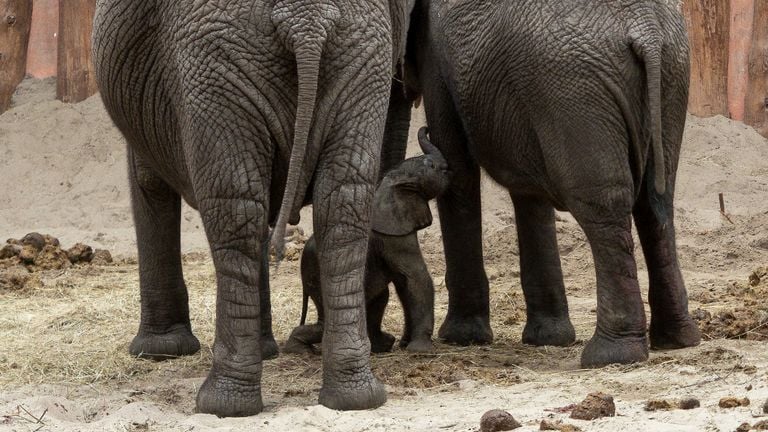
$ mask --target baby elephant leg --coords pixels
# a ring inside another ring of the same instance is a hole
[[[380,263],[376,260],[369,259],[367,264],[365,284],[366,290],[366,298],[367,330],[371,345],[371,351],[374,353],[391,352],[395,340],[394,336],[386,332],[382,331],[382,323],[384,314],[389,298],[389,293],[388,280],[384,275],[380,267]]]
[[[322,323],[318,323],[314,324],[297,326],[291,333],[283,348],[284,353],[300,354],[303,353],[315,353],[316,351],[314,345],[322,342],[323,332],[323,327]]]
[[[394,283],[405,314],[405,327],[400,346],[411,352],[428,352],[434,349],[432,338],[434,323],[434,286],[420,249],[416,232],[407,236],[397,237],[387,237],[384,243],[384,252],[389,266],[396,275]]]
[[[315,352],[314,344],[322,343],[324,315],[320,279],[320,272],[315,239],[312,235],[306,243],[301,259],[301,278],[303,290],[302,313],[300,324],[292,332],[285,344],[283,350],[284,352],[297,354],[302,353]],[[318,319],[316,324],[305,325],[307,314],[308,303],[310,298],[315,306]]]

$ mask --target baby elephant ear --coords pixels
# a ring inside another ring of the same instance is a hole
[[[402,236],[407,235],[429,226],[432,224],[432,215],[427,200],[420,196],[416,191],[400,187],[385,179],[375,193],[372,217],[372,230],[378,233],[393,236]]]

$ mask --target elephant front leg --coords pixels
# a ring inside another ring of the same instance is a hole
[[[439,336],[447,342],[463,345],[492,343],[493,335],[490,325],[489,304],[489,283],[485,273],[483,260],[480,189],[480,171],[478,166],[471,162],[465,161],[467,165],[464,170],[455,167],[463,162],[455,163],[449,159],[448,163],[454,173],[449,189],[437,199],[446,261],[446,283],[449,295],[449,302],[447,315],[439,330]],[[439,142],[435,133],[432,141]]]
[[[238,197],[226,198],[226,193],[213,198],[200,199],[200,210],[211,247],[217,279],[216,335],[213,347],[213,364],[208,376],[199,391],[197,398],[197,408],[199,412],[215,414],[221,417],[256,415],[264,409],[260,389],[262,369],[262,342],[260,287],[263,254],[265,250],[262,246],[267,239],[266,212],[263,205],[250,199]],[[259,196],[259,194],[247,194],[246,196]]]
[[[575,330],[569,319],[567,303],[556,236],[554,209],[545,199],[528,196],[513,196],[519,246],[522,286],[526,303],[527,319],[522,338],[523,343],[540,346],[546,345],[567,346],[575,342]]]
[[[648,360],[648,347],[646,335],[646,318],[638,284],[633,241],[631,233],[631,217],[627,217],[599,222],[584,219],[574,214],[580,221],[592,248],[597,276],[597,325],[593,337],[586,345],[582,354],[581,363],[583,367],[600,367],[615,363],[626,364]]]
[[[159,360],[197,353],[200,348],[199,340],[192,333],[189,315],[188,296],[182,273],[180,244],[181,197],[147,166],[143,165],[134,152],[129,149],[129,178],[139,257],[141,304],[141,320],[138,333],[131,343],[129,349],[131,355]]]
[[[444,156],[452,172],[450,184],[446,192],[437,199],[446,263],[446,283],[449,295],[449,302],[447,315],[438,332],[439,337],[447,342],[462,345],[492,343],[493,335],[490,325],[489,302],[489,284],[483,263],[480,169],[468,149],[468,143],[462,127],[462,121],[453,107],[453,101],[446,87],[436,78],[430,78],[430,84],[424,87],[424,99],[431,140]],[[432,63],[425,63],[424,76],[435,77],[439,76]]]
[[[665,203],[668,215],[666,226],[662,225],[650,207],[647,191],[643,191],[634,210],[634,215],[648,270],[650,284],[648,297],[651,310],[650,341],[653,349],[674,349],[699,345],[701,338],[701,334],[696,323],[690,316],[688,309],[688,297],[678,262],[676,248],[673,206],[671,198]]]

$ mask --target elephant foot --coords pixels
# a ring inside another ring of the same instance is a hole
[[[559,346],[563,347],[572,345],[576,341],[575,329],[567,316],[561,317],[529,318],[526,323],[522,337],[523,344],[538,346]]]
[[[298,326],[294,329],[283,347],[283,352],[288,353],[295,354],[316,353],[316,349],[314,348],[314,344],[322,342],[323,330],[323,326],[320,324],[308,325]]]
[[[274,336],[270,334],[261,337],[260,344],[262,360],[270,360],[278,357],[279,353],[279,349],[277,343],[274,338]]]
[[[646,337],[628,337],[613,339],[596,332],[592,338],[586,345],[581,357],[581,366],[585,368],[598,368],[606,366],[610,364],[627,364],[643,362],[647,360],[649,355],[648,343]]]
[[[675,322],[669,321],[658,324],[658,321],[652,320],[649,332],[651,345],[651,349],[658,350],[677,349],[696,346],[700,344],[701,340],[701,333],[695,321],[688,316],[684,320]]]
[[[384,332],[380,332],[376,334],[369,335],[371,346],[371,353],[381,353],[388,352],[392,351],[392,347],[394,346],[395,338],[394,336],[388,333]]]
[[[413,353],[428,353],[434,351],[434,345],[431,339],[416,339],[409,342],[406,347],[406,351]]]
[[[129,347],[130,354],[137,357],[159,361],[195,354],[200,348],[200,344],[198,340],[192,333],[186,325],[178,324],[165,334],[151,333],[139,331],[139,335],[135,336]]]
[[[241,379],[224,377],[212,370],[198,392],[196,403],[196,411],[200,413],[213,414],[219,417],[243,417],[259,414],[263,409],[260,387],[257,383],[248,382]]]
[[[367,365],[364,371],[354,373],[350,375],[348,371],[337,373],[336,377],[345,377],[343,382],[338,381],[331,383],[325,378],[319,396],[319,403],[330,409],[339,410],[360,410],[373,409],[379,407],[385,403],[387,399],[387,395],[384,387],[372,373]]]
[[[438,333],[438,336],[447,343],[455,344],[464,346],[476,344],[483,345],[492,343],[493,339],[493,334],[487,317],[478,316],[456,317],[449,316],[447,316]]]

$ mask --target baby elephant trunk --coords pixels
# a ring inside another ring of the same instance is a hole
[[[418,133],[418,140],[421,148],[424,154],[437,156],[442,159],[444,159],[442,154],[437,147],[432,144],[428,137],[428,127],[421,127]]]

